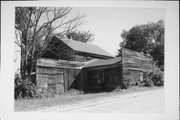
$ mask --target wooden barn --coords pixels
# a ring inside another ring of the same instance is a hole
[[[122,70],[121,57],[115,57],[117,58],[113,58],[102,60],[97,60],[88,64],[85,65],[82,70],[83,74],[83,80],[82,80],[84,84],[83,89],[86,91],[109,91],[118,88],[122,87],[121,86],[123,81],[122,80]]]
[[[113,56],[96,45],[85,43],[80,42],[65,38],[61,39],[55,36],[51,39],[50,43],[45,50],[44,54],[41,58],[37,60],[36,69],[36,83],[40,91],[41,90],[49,90],[53,91],[57,93],[63,92],[73,87],[75,87],[78,89],[83,89],[81,83],[82,85],[82,81],[84,79],[80,75],[81,70],[84,66],[86,64],[97,59],[104,59],[113,58]],[[78,79],[82,79],[82,80],[76,80]]]
[[[131,86],[136,86],[138,82],[143,80],[143,75],[144,73],[152,71],[154,67],[154,64],[152,60],[152,57],[148,56],[146,56],[138,52],[123,48],[121,50],[121,55],[122,56],[113,58],[100,60],[100,59],[90,63],[86,64],[81,71],[82,71],[83,76],[82,78],[84,79],[80,79],[78,80],[82,80],[83,86],[82,85],[83,90],[88,91],[109,91],[113,90],[117,88],[123,88],[128,84]]]
[[[145,72],[149,72],[153,70],[153,65],[152,58],[144,55],[138,52],[123,48],[121,50],[121,57],[114,57],[102,49],[95,45],[80,42],[69,39],[61,39],[57,37],[53,37],[48,49],[43,56],[44,57],[37,60],[36,71],[36,83],[40,90],[50,90],[59,93],[64,92],[72,88],[85,91],[109,91],[113,90],[117,88],[122,88],[128,81],[130,85],[137,85],[135,84],[143,79],[143,75]]]

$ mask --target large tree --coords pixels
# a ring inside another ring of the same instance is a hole
[[[78,15],[74,17],[70,17],[69,15],[72,9],[67,7],[65,9],[64,7],[60,8],[40,7],[16,7],[15,10],[15,28],[16,32],[15,33],[19,32],[18,36],[16,33],[16,35],[21,38],[20,39],[16,39],[15,43],[21,48],[21,77],[24,79],[28,78],[32,72],[37,59],[43,55],[44,50],[48,44],[50,39],[53,35],[56,35],[60,37],[63,37],[68,33],[73,30],[78,26],[81,24],[81,19],[84,17]]]
[[[141,25],[137,25],[133,27],[129,30],[128,31],[124,30],[123,31],[121,35],[123,42],[120,43],[120,46],[126,48],[138,51],[139,52],[141,52],[145,54],[150,54],[153,58],[153,59],[158,65],[159,66],[164,65],[164,24],[163,20],[159,20],[158,22],[152,22],[147,24]],[[120,55],[120,52],[117,54]]]

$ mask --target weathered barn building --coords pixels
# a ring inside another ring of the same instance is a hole
[[[123,88],[127,86],[128,83],[131,86],[137,85],[138,82],[143,80],[143,75],[144,73],[152,71],[154,67],[154,64],[152,60],[152,57],[148,56],[146,56],[138,52],[123,48],[121,48],[121,56],[119,57],[111,58],[109,59],[97,60],[85,65],[82,69],[83,75],[82,79],[78,79],[81,80],[83,84],[82,88],[86,91],[108,91],[113,90],[117,88]]]
[[[81,80],[77,80],[77,78],[80,79],[84,79],[80,77],[78,77],[81,70],[84,65],[92,61],[94,61],[94,59],[104,59],[113,58],[113,56],[96,45],[84,43],[65,38],[61,39],[55,36],[54,36],[49,43],[50,43],[45,50],[44,54],[41,58],[37,60],[36,69],[36,83],[40,90],[52,90],[57,92],[58,93],[63,91],[67,91],[70,88],[75,86],[77,87],[78,85],[78,89],[82,89],[82,80],[79,82]],[[74,84],[75,78],[79,83],[75,82]]]
[[[95,45],[80,42],[69,39],[60,39],[57,37],[53,37],[52,41],[51,41],[48,49],[43,56],[43,58],[38,59],[36,67],[36,83],[40,90],[51,90],[57,93],[63,92],[68,90],[71,88],[75,88],[79,90],[88,91],[109,91],[118,88],[122,88],[126,84],[136,85],[137,82],[143,80],[143,76],[144,72],[149,72],[153,70],[153,65],[152,58],[144,55],[138,52],[130,50],[123,48],[121,50],[121,57],[114,57],[102,49]]]
[[[88,64],[85,65],[82,70],[83,74],[83,78],[82,80],[84,84],[83,89],[83,90],[88,91],[107,91],[122,87],[121,86],[123,81],[122,80],[122,70],[121,57],[115,57],[117,58],[113,58],[102,60],[97,60]]]

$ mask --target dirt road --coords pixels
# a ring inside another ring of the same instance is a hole
[[[138,113],[136,112],[143,113],[155,113],[164,112],[164,104],[165,100],[164,95],[164,89],[158,89],[154,90],[146,91],[131,93],[123,95],[117,95],[113,97],[104,99],[99,99],[99,100],[94,102],[90,101],[84,101],[80,103],[72,105],[61,106],[52,107],[38,110],[38,111],[43,112],[69,112],[74,113],[78,112],[97,113]]]

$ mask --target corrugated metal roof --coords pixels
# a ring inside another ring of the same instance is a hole
[[[104,50],[98,46],[93,44],[85,43],[81,42],[66,38],[60,38],[62,39],[58,38],[65,43],[67,45],[74,50],[78,52],[82,52],[95,54],[111,57],[112,57],[114,56]]]
[[[121,57],[117,57],[115,58],[105,59],[101,60],[97,60],[93,62],[89,63],[84,66],[85,68],[92,67],[101,66],[110,65],[114,64],[118,62],[121,62]]]

